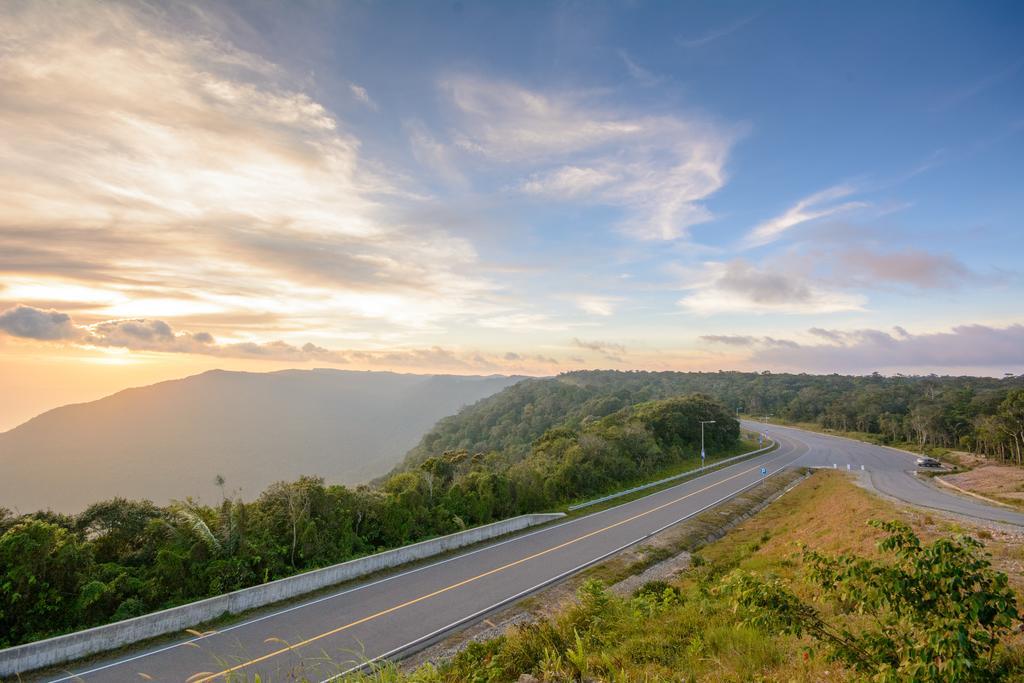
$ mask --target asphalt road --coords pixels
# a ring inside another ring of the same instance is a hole
[[[1024,526],[1024,514],[1007,507],[989,505],[982,501],[938,487],[926,476],[916,476],[915,455],[896,449],[876,446],[853,440],[814,433],[797,429],[744,421],[744,426],[752,430],[765,431],[781,441],[795,441],[804,444],[809,451],[796,464],[800,466],[846,468],[848,463],[856,472],[864,465],[863,476],[867,477],[872,488],[883,494],[914,505],[963,515],[983,520],[1000,522]]]
[[[880,491],[905,501],[985,518],[1024,524],[1024,515],[997,509],[933,489],[907,472],[913,471],[913,455],[808,432],[772,426],[765,429],[781,444],[779,449],[621,505],[521,535],[421,567],[280,610],[268,612],[215,633],[96,662],[48,680],[120,681],[147,680],[201,683],[226,680],[292,680],[305,677],[318,682],[371,659],[397,657],[413,651],[490,612],[591,565],[669,526],[717,504],[760,482],[762,466],[770,476],[789,466],[833,466],[863,471]]]

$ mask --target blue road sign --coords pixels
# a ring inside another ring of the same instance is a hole
[[[760,472],[762,476],[765,476],[767,473],[767,468],[765,467],[761,467]]]

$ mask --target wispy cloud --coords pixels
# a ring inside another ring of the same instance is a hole
[[[750,335],[703,335],[699,338],[706,342],[717,344],[722,344],[730,346],[745,347],[753,346],[758,343],[758,338]]]
[[[511,169],[522,169],[526,175],[517,186],[523,192],[537,196],[624,208],[626,216],[618,228],[625,233],[643,240],[673,240],[685,236],[689,227],[713,218],[703,202],[725,184],[727,155],[740,132],[696,117],[634,115],[603,104],[599,94],[571,92],[537,92],[509,82],[490,81],[479,77],[461,76],[447,79],[442,85],[458,113],[459,129],[456,145],[466,152]]]
[[[760,12],[741,18],[734,22],[718,28],[711,29],[695,37],[690,38],[676,37],[676,43],[681,46],[690,49],[703,47],[735,32],[739,30],[760,16]]]
[[[607,359],[616,362],[622,362],[627,350],[625,346],[621,344],[597,340],[584,340],[577,338],[573,338],[571,344],[575,347],[598,353]]]
[[[704,342],[747,350],[748,356],[744,362],[755,367],[769,367],[783,370],[862,373],[875,371],[928,372],[937,370],[949,372],[983,371],[998,374],[1024,371],[1024,325],[1014,324],[1003,327],[975,324],[957,326],[948,331],[912,333],[897,325],[889,331],[869,328],[848,330],[811,327],[806,333],[823,341],[816,343],[749,335],[707,335],[700,337]]]
[[[798,348],[799,346],[795,341],[784,339],[779,339],[769,336],[764,336],[760,337],[745,335],[703,335],[699,338],[703,341],[714,344],[723,344],[728,346],[741,347],[749,347],[760,346],[775,347]]]
[[[458,188],[465,188],[470,184],[464,174],[460,171],[449,146],[438,140],[423,122],[418,120],[411,120],[406,122],[404,126],[414,158],[424,167],[439,177],[450,186]]]
[[[611,169],[586,168],[577,166],[566,166],[549,171],[533,173],[519,186],[524,193],[555,199],[567,200],[585,196],[620,179]]]
[[[617,305],[622,301],[621,297],[598,296],[587,295],[574,298],[576,305],[583,311],[590,314],[606,317],[614,314]]]
[[[952,289],[975,277],[966,266],[951,255],[931,253],[920,249],[906,249],[886,251],[864,247],[853,247],[833,253],[836,271],[834,275],[836,280],[845,282],[850,286],[873,287],[883,284],[909,285],[921,289]]]
[[[641,66],[635,61],[632,58],[627,51],[619,48],[618,53],[632,79],[646,87],[651,87],[660,84],[664,79],[651,71]]]
[[[899,327],[890,332],[876,329],[864,329],[847,331],[815,329],[813,333],[828,340],[826,344],[795,344],[791,346],[770,345],[758,350],[752,357],[755,362],[781,368],[798,368],[805,371],[836,372],[865,372],[894,369],[905,371],[912,369],[928,370],[985,369],[1016,372],[1024,371],[1024,325],[1018,324],[1000,327],[975,324],[957,326],[946,332],[910,333]]]
[[[863,296],[827,288],[797,273],[781,268],[760,268],[744,260],[736,260],[729,262],[707,262],[700,269],[684,274],[683,288],[692,291],[677,302],[685,309],[705,316],[740,312],[798,314],[817,314],[859,310],[865,303]]]
[[[399,220],[396,208],[417,206],[423,196],[398,176],[363,158],[361,141],[323,105],[293,86],[295,79],[277,65],[238,48],[201,24],[183,29],[146,5],[59,6],[42,3],[6,5],[0,12],[0,38],[6,47],[0,57],[0,220],[0,276],[17,287],[0,295],[8,303],[74,302],[93,316],[131,316],[159,309],[169,315],[217,313],[228,316],[275,314],[347,331],[372,320],[412,330],[494,308],[489,300],[497,287],[481,275],[475,250],[463,237]],[[373,104],[367,92],[354,84],[350,94],[364,104]]]
[[[837,185],[811,195],[799,201],[782,214],[759,224],[744,238],[743,245],[749,248],[763,245],[778,240],[786,231],[800,224],[868,206],[867,202],[862,201],[836,202],[856,193],[856,188],[849,185]]]
[[[373,111],[378,111],[378,106],[374,100],[370,96],[366,88],[351,82],[349,85],[349,89],[353,97],[359,102]]]
[[[227,358],[299,363],[315,362],[338,365],[354,364],[376,367],[405,367],[431,371],[435,368],[481,371],[554,371],[561,362],[552,357],[530,352],[486,352],[470,349],[448,349],[437,346],[421,348],[357,349],[330,349],[311,343],[295,344],[280,340],[264,342],[246,341],[221,341],[207,331],[192,332],[176,329],[166,321],[152,318],[107,320],[91,324],[78,324],[66,313],[20,305],[0,312],[0,333],[31,342],[70,345],[86,348],[110,348],[159,353],[194,354]]]
[[[1013,78],[1024,66],[1024,57],[959,89],[948,94],[942,98],[932,107],[933,112],[949,109],[977,96],[1004,81]]]

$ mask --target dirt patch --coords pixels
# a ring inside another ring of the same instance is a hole
[[[955,462],[958,466],[966,469],[970,469],[991,464],[991,460],[984,456],[977,454],[964,451],[949,451],[945,457],[950,460]]]
[[[947,482],[965,490],[1024,510],[1024,469],[1010,466],[985,464],[965,472],[942,478]]]

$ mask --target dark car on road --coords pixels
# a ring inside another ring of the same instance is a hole
[[[940,462],[936,459],[929,457],[923,456],[917,458],[916,463],[918,467],[938,468],[942,466]]]

